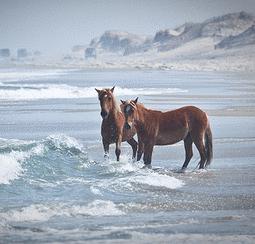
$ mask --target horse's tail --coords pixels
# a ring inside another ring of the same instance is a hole
[[[209,166],[212,160],[213,156],[213,151],[212,134],[211,129],[209,123],[208,125],[205,132],[205,144],[206,154],[206,158],[205,167]]]

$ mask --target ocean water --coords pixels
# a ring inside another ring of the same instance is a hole
[[[228,115],[227,111],[252,109],[255,103],[254,74],[199,72],[152,71],[117,71],[22,69],[0,69],[0,243],[20,243],[106,242],[157,242],[211,242],[215,241],[252,243],[254,239],[255,207],[255,134],[254,113]],[[131,149],[128,144],[123,143],[120,163],[115,160],[114,145],[110,146],[110,159],[104,160],[100,132],[100,109],[95,88],[110,87],[115,86],[116,96],[120,99],[129,99],[137,97],[148,107],[156,109],[167,110],[191,104],[198,106],[209,113],[214,138],[214,160],[208,170],[197,171],[198,155],[194,147],[194,156],[186,173],[178,173],[184,158],[183,142],[167,147],[155,147],[153,158],[153,169],[142,169],[143,162],[133,162],[131,158]],[[220,115],[213,111],[224,111]]]

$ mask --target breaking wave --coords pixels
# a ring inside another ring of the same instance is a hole
[[[59,85],[55,84],[7,84],[0,84],[0,100],[14,101],[23,100],[28,100],[51,99],[66,99],[83,98],[87,98],[96,97],[97,95],[94,87],[86,87],[72,86],[64,84]],[[177,88],[168,88],[164,89],[154,88],[129,88],[115,87],[115,93],[117,96],[150,95],[173,94],[174,93],[186,92],[187,91]]]
[[[35,221],[40,222],[47,221],[53,218],[66,218],[80,216],[112,216],[125,215],[129,210],[128,205],[122,203],[118,200],[118,196],[143,191],[147,191],[148,194],[153,194],[161,189],[174,190],[183,186],[184,182],[176,178],[172,174],[159,173],[150,169],[142,169],[143,164],[141,162],[133,163],[129,155],[122,154],[120,162],[113,160],[94,161],[89,159],[86,147],[76,139],[63,134],[51,135],[41,140],[34,140],[28,141],[12,139],[0,139],[0,186],[7,195],[11,192],[14,194],[23,194],[36,200],[31,202],[30,200],[26,201],[15,206],[11,206],[7,209],[0,209],[0,224],[4,225],[13,222],[31,222]]]
[[[1,168],[0,173],[0,184],[9,184],[10,182],[11,181],[18,178],[22,173],[22,167],[19,162],[19,161],[15,156],[11,155],[0,155]]]
[[[50,165],[32,165],[33,163],[46,161],[49,162],[53,160],[49,160],[55,151],[55,156],[59,155],[59,154],[72,156],[75,155],[81,159],[86,158],[86,154],[83,150],[83,146],[75,139],[62,134],[57,135],[52,135],[40,141],[26,141],[10,139],[4,139],[0,138],[0,184],[10,184],[13,180],[17,179],[34,166],[39,167],[53,167]]]
[[[67,71],[59,69],[50,69],[36,70],[30,69],[32,70],[27,69],[23,70],[11,69],[1,69],[0,76],[0,82],[12,82],[29,80],[34,79],[32,80],[40,79],[44,77],[57,77],[61,75],[63,75],[71,71],[69,70]]]
[[[111,201],[107,200],[108,201],[102,200],[96,200],[84,205],[70,205],[65,203],[51,204],[33,204],[29,206],[18,209],[12,209],[5,213],[0,211],[0,218],[9,221],[19,222],[36,221],[46,221],[52,218],[60,216],[70,217],[75,216],[81,215],[90,216],[109,216],[124,215],[125,213],[119,209],[116,204]]]
[[[60,185],[67,185],[76,184],[85,185],[93,195],[103,196],[105,191],[119,192],[120,191],[133,191],[143,186],[158,187],[173,189],[181,187],[184,183],[180,180],[170,175],[159,173],[155,171],[147,169],[142,169],[143,164],[141,162],[133,163],[129,155],[122,154],[120,163],[113,160],[108,160],[100,162],[96,162],[89,159],[87,152],[87,148],[82,145],[79,141],[72,137],[67,136],[63,134],[51,135],[39,141],[27,141],[8,139],[0,139],[0,157],[1,161],[0,168],[0,184],[10,184],[15,180],[21,179],[26,183],[43,187],[54,187]]]

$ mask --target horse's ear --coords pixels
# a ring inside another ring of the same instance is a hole
[[[94,89],[98,92],[96,93],[100,93],[100,90],[96,88]]]
[[[115,86],[113,86],[111,90],[112,94],[114,92]]]
[[[136,104],[138,100],[138,96],[134,101],[135,105]]]
[[[120,100],[122,104],[125,104],[125,102],[126,101]]]

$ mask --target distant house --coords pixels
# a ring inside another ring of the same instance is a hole
[[[34,51],[33,53],[33,56],[41,56],[41,52],[37,50],[38,51]]]
[[[86,48],[84,45],[76,45],[72,47],[72,52],[78,52],[83,51],[83,53]]]
[[[66,61],[71,61],[72,59],[73,58],[69,55],[67,55],[63,57],[63,60]]]
[[[6,48],[2,49],[0,49],[0,57],[5,58],[6,58],[10,57],[10,49]]]
[[[96,49],[94,48],[86,48],[85,53],[85,57],[86,59],[91,58],[96,58]]]
[[[72,58],[76,59],[77,60],[84,60],[84,54],[86,47],[85,45],[76,45],[72,47],[72,52],[71,54]]]
[[[25,48],[21,48],[17,50],[17,57],[20,58],[24,58],[28,56],[28,53],[26,49]]]

